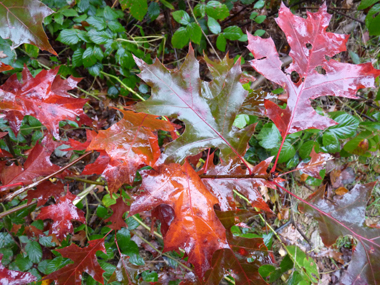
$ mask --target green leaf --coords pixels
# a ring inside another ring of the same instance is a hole
[[[120,18],[119,14],[112,8],[106,5],[103,11],[104,18],[111,21],[114,20],[118,20],[116,19]]]
[[[72,66],[75,68],[83,65],[83,54],[85,50],[81,48],[80,48],[76,50],[75,51],[72,56]]]
[[[204,18],[206,14],[206,5],[203,3],[198,3],[194,8],[193,12],[194,12],[196,18]]]
[[[73,9],[69,8],[63,8],[59,10],[61,14],[62,14],[66,17],[77,17],[79,16],[77,12]]]
[[[363,10],[371,6],[379,1],[380,0],[362,0],[360,4],[357,9],[359,10]]]
[[[356,137],[352,139],[344,145],[343,149],[349,153],[366,156],[370,156],[370,154],[366,153],[369,147],[368,140],[374,136],[374,134],[370,131],[364,131],[360,133],[359,133]]]
[[[171,41],[174,48],[182,49],[184,47],[189,43],[190,39],[190,35],[188,34],[188,30],[184,27],[180,27],[174,34]]]
[[[254,9],[259,9],[263,8],[265,4],[265,0],[260,0],[256,2],[254,6]]]
[[[325,132],[323,136],[323,144],[327,151],[331,153],[335,153],[340,151],[340,144],[338,139],[335,134],[329,132]]]
[[[317,142],[311,141],[307,141],[301,146],[299,150],[299,154],[302,159],[305,159],[310,157],[310,154],[313,148],[314,148],[317,153],[318,153],[319,149],[319,143]]]
[[[227,41],[226,40],[226,39],[223,34],[220,34],[217,39],[216,44],[217,47],[220,51],[225,52],[226,48]]]
[[[244,35],[240,27],[236,26],[230,26],[223,30],[223,33],[226,39],[231,40],[237,40],[241,38]]]
[[[254,21],[259,24],[260,24],[265,21],[266,17],[265,15],[259,15],[261,16],[257,16]]]
[[[9,264],[12,260],[13,256],[13,251],[9,248],[1,248],[0,250],[0,254],[3,254],[2,262],[1,263],[5,266]]]
[[[223,20],[230,15],[228,8],[226,5],[221,3],[217,1],[209,1],[206,6],[205,10],[208,16],[210,16],[215,19],[218,20]]]
[[[102,31],[90,30],[88,34],[89,37],[91,41],[99,45],[106,44],[108,40],[112,38],[110,34],[105,31]]]
[[[330,127],[326,130],[329,132],[335,134],[338,139],[345,139],[353,136],[355,133],[359,125],[360,120],[355,117],[348,114],[343,114],[333,119],[338,123],[338,125]]]
[[[93,53],[94,53],[93,47],[89,47],[83,52],[83,56],[82,58],[84,67],[88,68],[89,67],[93,66],[97,61],[97,60]]]
[[[20,272],[21,271],[26,271],[30,269],[33,265],[33,264],[28,257],[23,257],[23,256],[19,254],[16,258],[14,262],[10,265],[16,265]]]
[[[250,16],[250,19],[253,20],[257,17],[258,13],[259,12],[253,11]]]
[[[272,149],[277,147],[280,142],[281,144],[282,139],[281,135],[277,127],[272,123],[269,123],[265,125],[257,136],[257,138],[259,141],[259,143],[263,148],[268,149]]]
[[[93,76],[95,77],[100,75],[100,71],[103,70],[103,65],[100,63],[98,62],[92,66],[88,68],[89,73]]]
[[[116,59],[119,64],[123,67],[129,69],[130,69],[135,66],[135,62],[130,52],[125,50],[124,48],[119,48],[116,54]]]
[[[260,36],[260,37],[264,35],[265,34],[265,30],[259,29],[255,31],[254,35],[256,36]]]
[[[260,266],[260,267],[258,271],[261,276],[268,282],[273,282],[277,280],[282,274],[280,270],[276,270],[278,269],[276,267],[272,265],[267,264]]]
[[[257,117],[256,116],[252,116],[245,114],[239,114],[235,119],[233,125],[241,129],[242,129],[248,125],[251,124],[255,123],[257,121]]]
[[[148,15],[150,19],[150,21],[154,21],[159,16],[160,12],[160,8],[159,4],[155,2],[151,2],[148,8]]]
[[[158,280],[158,276],[157,272],[151,271],[152,272],[148,271],[144,271],[143,273],[142,271],[142,277],[144,281],[149,282],[157,282]]]
[[[177,10],[179,11],[172,12],[172,15],[175,21],[183,25],[188,25],[190,22],[190,17],[187,12],[182,10]]]
[[[108,26],[111,31],[115,33],[121,33],[126,31],[123,25],[121,25],[118,21],[114,20],[116,21],[108,21]]]
[[[365,22],[368,29],[370,35],[374,35],[376,36],[380,35],[380,4],[376,4],[371,8],[366,17]]]
[[[199,27],[197,23],[193,22],[194,23],[189,24],[186,28],[191,41],[194,43],[199,44],[200,44],[201,39],[202,35],[202,31],[200,27]]]
[[[91,16],[85,21],[89,24],[94,27],[99,31],[103,30],[107,28],[107,23],[105,19],[101,17]]]
[[[107,194],[103,197],[102,202],[104,205],[104,206],[108,208],[110,206],[116,204],[116,199],[120,196],[117,194],[113,194],[111,198],[110,194]]]
[[[294,147],[290,142],[285,140],[280,154],[279,157],[278,163],[282,163],[286,162],[296,155],[296,151]],[[271,155],[277,155],[279,148],[279,144],[278,147],[271,150]]]
[[[170,3],[165,0],[160,0],[161,3],[166,7],[172,10],[174,10],[174,6]]]
[[[39,48],[33,45],[29,44],[24,44],[25,50],[25,51],[29,56],[33,58],[37,58],[39,54]]]
[[[33,263],[37,263],[41,261],[42,255],[42,251],[41,247],[39,243],[35,241],[30,241],[30,242],[26,244],[25,249],[26,253],[27,253],[29,258]]]
[[[39,243],[44,246],[47,247],[52,247],[56,246],[55,242],[52,242],[52,236],[40,236],[39,239]]]
[[[101,62],[104,56],[103,53],[102,49],[98,46],[94,46],[93,51],[93,53],[96,59]]]
[[[124,10],[128,8],[132,16],[137,19],[137,20],[142,21],[148,10],[148,7],[147,0],[121,0],[120,2],[122,9],[123,10]]]
[[[78,36],[77,30],[73,29],[66,29],[61,31],[57,39],[60,42],[67,45],[71,45],[76,44],[78,43],[80,39]]]
[[[213,18],[209,16],[208,18],[208,22],[207,23],[208,27],[213,34],[219,34],[221,31],[221,27],[219,23]]]

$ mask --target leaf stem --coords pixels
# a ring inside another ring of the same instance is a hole
[[[14,213],[18,211],[26,208],[32,205],[37,204],[37,200],[36,200],[32,202],[28,204],[28,203],[23,204],[21,205],[8,210],[0,213],[0,219],[3,218],[8,215]]]
[[[94,181],[90,180],[77,177],[65,177],[65,179],[78,181],[90,184],[99,185],[100,185],[104,186],[106,183],[102,181]]]

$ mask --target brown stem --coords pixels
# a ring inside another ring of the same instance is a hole
[[[331,10],[336,13],[351,19],[364,25],[366,24],[362,21],[346,14],[336,10],[334,8],[328,7],[329,10]]]
[[[90,154],[91,154],[95,151],[91,151],[84,154],[67,165],[59,170],[47,176],[40,180],[29,185],[25,187],[23,187],[7,196],[2,200],[5,201],[10,201],[15,197],[24,192],[38,185],[44,181],[45,181],[57,175],[62,172],[66,169],[77,163],[79,161]]]
[[[65,177],[65,179],[78,181],[83,182],[89,184],[100,185],[104,186],[105,184],[105,182],[99,181],[94,181],[86,179],[84,179],[76,177]]]
[[[255,178],[268,179],[269,177],[269,175],[200,175],[198,176],[202,179],[250,179]]]
[[[13,208],[1,213],[0,214],[0,219],[10,214],[14,213],[18,211],[26,208],[37,203],[37,200],[34,201],[28,204],[27,203]]]

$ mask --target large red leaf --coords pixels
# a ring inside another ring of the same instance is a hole
[[[339,96],[356,99],[355,95],[358,89],[369,87],[374,87],[375,78],[380,75],[380,70],[374,69],[371,63],[359,64],[352,64],[344,63],[330,59],[325,59],[346,50],[346,43],[349,35],[343,35],[326,32],[331,16],[327,11],[326,4],[322,5],[317,13],[307,13],[309,18],[305,19],[294,15],[283,3],[276,21],[284,32],[291,48],[290,55],[294,62],[284,73],[281,69],[282,63],[271,38],[266,39],[248,34],[248,48],[256,58],[250,62],[257,71],[270,80],[280,85],[286,90],[288,97],[286,109],[282,109],[270,100],[265,102],[266,113],[276,125],[283,137],[283,143],[286,135],[299,131],[312,128],[323,129],[336,124],[333,120],[317,114],[311,105],[311,100],[319,97],[328,95]],[[289,74],[293,71],[297,72],[300,78],[297,83],[293,83]],[[317,72],[323,68],[324,72]]]
[[[12,75],[0,89],[0,108],[4,110],[12,130],[17,134],[20,128],[22,120],[25,115],[31,115],[38,119],[56,139],[59,139],[59,134],[58,125],[61,120],[70,120],[75,121],[79,118],[78,123],[91,124],[92,120],[83,112],[83,106],[89,100],[72,98],[66,91],[75,88],[80,79],[76,79],[71,77],[66,80],[62,80],[58,74],[59,67],[52,70],[42,70],[34,79],[26,66],[22,73],[22,83],[18,80],[16,74]]]
[[[37,217],[37,219],[43,219],[41,220],[50,219],[54,221],[51,229],[49,234],[55,234],[59,240],[63,239],[69,234],[74,234],[73,227],[71,220],[80,221],[78,222],[86,223],[84,212],[76,207],[72,202],[75,200],[76,196],[68,192],[65,197],[61,197],[58,203],[42,208],[40,213]]]
[[[32,202],[33,198],[37,200],[37,207],[43,206],[52,196],[57,202],[61,196],[61,195],[64,190],[64,185],[60,182],[58,180],[58,182],[54,184],[49,181],[45,181],[38,185],[37,184],[36,190],[29,190],[27,194],[27,196],[28,204]]]
[[[9,285],[14,285],[29,284],[37,281],[37,278],[30,273],[26,272],[21,272],[17,271],[9,270],[2,265],[1,261],[3,257],[3,255],[1,252],[0,257],[0,284]]]
[[[183,166],[176,164],[162,165],[156,170],[151,170],[142,172],[143,181],[141,187],[144,192],[132,203],[129,215],[133,215],[139,212],[144,211],[151,210],[161,204],[166,204],[172,207],[175,214],[175,218],[171,223],[164,239],[164,251],[176,250],[179,248],[183,248],[189,256],[189,261],[194,265],[196,274],[201,278],[211,265],[212,254],[218,249],[229,248],[226,239],[225,230],[215,214],[213,206],[219,202],[206,188],[197,174],[187,162]]]
[[[53,141],[50,135],[46,135],[42,142],[35,145],[31,151],[28,157],[23,166],[14,164],[4,168],[3,169],[0,175],[0,179],[3,185],[12,184],[20,182],[24,183],[26,185],[34,182],[34,179],[43,176],[50,175],[61,168],[50,161],[50,157],[52,153],[61,143]]]
[[[142,59],[134,58],[141,71],[140,76],[146,83],[152,87],[152,96],[144,102],[139,102],[136,107],[137,111],[152,114],[166,116],[176,116],[186,124],[185,132],[177,139],[168,145],[165,152],[169,159],[176,162],[183,162],[187,156],[198,154],[201,150],[212,147],[219,147],[222,160],[228,162],[231,158],[239,157],[243,160],[242,156],[246,150],[248,141],[254,130],[253,124],[241,130],[232,125],[248,93],[243,88],[239,81],[242,73],[239,60],[233,67],[230,60],[226,58],[220,63],[207,61],[216,80],[209,82],[204,82],[200,79],[199,70],[199,62],[195,59],[193,50],[191,46],[184,62],[178,71],[169,70],[157,60],[151,65],[146,64]]]
[[[67,247],[60,249],[56,249],[63,257],[68,258],[74,261],[74,263],[68,265],[63,268],[44,277],[44,279],[50,279],[55,280],[55,285],[78,285],[82,284],[82,276],[83,272],[85,272],[94,278],[93,279],[104,285],[103,277],[102,276],[105,271],[101,268],[97,260],[96,254],[97,250],[106,253],[106,250],[104,244],[104,239],[98,239],[89,241],[89,245],[84,248],[80,248],[74,243]]]
[[[376,183],[370,183],[363,185],[357,185],[347,193],[342,196],[335,196],[331,203],[330,200],[324,199],[325,187],[321,187],[306,200],[311,203],[324,213],[319,212],[309,206],[302,207],[317,219],[322,239],[326,246],[330,246],[334,244],[339,236],[349,235],[354,237],[357,241],[356,245],[353,249],[353,253],[351,262],[339,284],[351,285],[352,284],[380,284],[380,272],[377,267],[380,262],[380,230],[377,228],[366,227],[365,220],[366,206],[372,190]]]
[[[168,122],[157,119],[157,116],[140,113],[135,113],[131,111],[124,111],[120,110],[124,116],[122,120],[115,124],[105,131],[99,131],[99,133],[92,141],[86,150],[104,150],[108,155],[110,159],[105,166],[102,174],[106,179],[111,193],[115,192],[125,183],[132,184],[138,169],[144,166],[154,166],[160,155],[160,151],[158,143],[157,135],[153,132],[159,129],[167,131],[173,131],[174,127]]]
[[[43,19],[54,12],[40,1],[34,0],[18,0],[14,1],[6,0],[2,0],[0,3],[0,26],[2,27],[0,30],[0,36],[4,39],[10,39],[13,43],[11,48],[15,48],[26,42],[27,43],[35,45],[42,50],[46,50],[55,55],[58,55],[51,46],[45,33],[42,25]]]

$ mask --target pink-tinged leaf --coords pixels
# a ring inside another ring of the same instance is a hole
[[[30,190],[28,191],[27,196],[28,204],[32,202],[33,199],[37,199],[37,207],[43,206],[52,196],[57,202],[61,196],[64,190],[64,185],[60,182],[58,180],[58,182],[54,184],[49,181],[44,181],[36,187],[36,190]]]
[[[55,234],[59,240],[63,239],[69,234],[74,234],[73,227],[71,220],[74,220],[82,223],[86,223],[84,212],[76,207],[72,202],[75,200],[76,196],[68,192],[65,197],[61,197],[57,204],[54,204],[47,207],[43,207],[40,213],[37,217],[37,219],[50,219],[54,221],[50,230],[50,234]]]
[[[215,79],[210,82],[204,82],[200,79],[199,70],[199,62],[195,59],[193,50],[190,46],[188,55],[178,71],[169,70],[157,59],[151,66],[136,57],[135,60],[141,71],[140,76],[152,89],[152,96],[144,102],[139,102],[136,106],[136,111],[163,116],[174,116],[185,123],[186,127],[185,132],[177,139],[168,145],[165,151],[169,161],[183,162],[187,156],[195,155],[207,148],[216,147],[220,149],[222,161],[226,161],[238,157],[244,162],[243,156],[246,150],[248,141],[254,130],[255,126],[251,125],[241,130],[233,126],[234,121],[248,93],[244,89],[239,81],[242,73],[239,60],[234,66],[228,56],[220,63],[213,62],[206,60]]]
[[[53,141],[50,135],[46,135],[42,142],[35,145],[31,151],[28,157],[23,166],[14,164],[4,168],[0,174],[0,179],[3,185],[12,184],[20,182],[24,183],[26,185],[34,182],[34,179],[40,177],[49,175],[60,169],[60,167],[51,163],[50,156],[52,153],[61,143]]]
[[[321,187],[306,200],[318,208],[322,213],[306,205],[302,207],[308,213],[314,216],[318,221],[321,236],[323,241],[326,246],[330,246],[334,244],[339,236],[351,235],[358,241],[355,247],[354,245],[352,258],[350,264],[340,282],[340,284],[348,285],[357,284],[380,284],[380,272],[377,267],[380,262],[380,230],[376,228],[366,226],[365,220],[366,206],[372,190],[376,183],[369,183],[362,185],[357,185],[347,193],[342,196],[335,196],[332,202],[324,198],[325,187]]]
[[[12,49],[16,48],[24,43],[32,44],[38,47],[42,50],[46,50],[55,55],[58,55],[51,46],[45,33],[42,25],[44,18],[48,16],[54,12],[44,4],[42,2],[35,0],[22,0],[24,1],[16,0],[17,1],[2,0],[0,3],[0,27],[1,25],[0,36],[4,39],[10,39],[12,42]]]
[[[263,186],[272,188],[276,188],[264,178],[251,178],[247,177],[243,178],[238,176],[248,176],[249,173],[247,169],[243,169],[240,162],[231,160],[227,165],[215,165],[212,163],[209,165],[207,175],[226,175],[237,176],[236,178],[220,178],[216,179],[212,178],[202,178],[202,181],[209,190],[219,200],[219,204],[222,211],[228,211],[236,209],[233,190],[236,190],[245,196],[251,203],[252,207],[256,207],[267,212],[272,212],[260,193],[259,187]],[[252,171],[255,175],[267,175],[267,169],[273,158],[274,157],[270,157],[253,168]],[[210,157],[209,161],[213,162],[213,153]],[[283,179],[276,178],[279,182]]]
[[[105,271],[101,267],[97,261],[96,252],[99,251],[106,253],[106,250],[104,244],[104,239],[98,239],[89,241],[89,245],[84,248],[80,248],[74,243],[67,247],[60,249],[56,249],[64,258],[68,258],[74,261],[74,263],[68,265],[63,268],[44,277],[44,279],[50,279],[54,280],[56,285],[78,285],[82,284],[82,274],[85,272],[91,276],[95,280],[104,285],[103,277],[102,276]]]
[[[87,149],[88,150],[106,151],[110,159],[106,165],[102,173],[103,177],[107,180],[110,192],[115,193],[124,183],[132,184],[138,169],[144,166],[154,166],[160,155],[160,151],[157,136],[154,132],[159,129],[167,131],[174,131],[174,126],[168,122],[157,119],[157,116],[140,113],[135,113],[131,111],[125,111],[119,110],[124,116],[122,120],[115,124],[105,131],[99,131],[99,133],[91,142]],[[102,156],[104,163],[106,159]]]
[[[311,100],[326,95],[338,96],[355,99],[357,90],[368,87],[374,87],[375,78],[380,75],[380,70],[374,69],[371,63],[357,64],[344,63],[330,59],[325,56],[332,57],[338,53],[346,50],[346,43],[349,35],[343,35],[326,32],[331,16],[327,11],[326,4],[322,5],[317,13],[307,13],[309,18],[305,19],[294,15],[283,3],[279,12],[279,16],[276,20],[286,36],[291,49],[290,55],[294,62],[284,73],[281,69],[282,63],[271,38],[265,39],[248,34],[248,48],[256,58],[250,62],[257,71],[270,80],[280,85],[286,90],[288,97],[286,109],[282,109],[272,102],[266,100],[265,105],[268,115],[276,125],[283,137],[283,143],[286,135],[307,129],[324,129],[336,124],[333,120],[317,114],[311,105]],[[297,83],[293,83],[289,74],[293,71],[297,72],[300,78]],[[320,73],[320,68],[325,71]]]
[[[31,115],[38,119],[56,139],[59,139],[59,122],[62,120],[71,120],[83,124],[91,125],[92,121],[83,111],[83,106],[89,100],[72,98],[66,91],[75,88],[80,79],[75,79],[71,77],[66,80],[62,80],[57,74],[60,67],[50,70],[42,70],[34,79],[26,66],[22,73],[22,84],[17,78],[17,74],[12,75],[0,88],[0,106],[5,112],[6,117],[9,121],[11,129],[17,134],[20,128],[22,120],[25,115]]]
[[[310,176],[318,179],[322,179],[319,174],[320,172],[326,164],[326,163],[331,157],[331,155],[326,153],[319,153],[317,154],[312,148],[311,155],[310,153],[311,158],[309,162],[305,163],[306,162],[302,162],[297,166],[296,170],[299,170],[306,174]]]
[[[1,252],[0,257],[0,284],[5,285],[16,285],[29,284],[37,281],[37,278],[30,273],[26,272],[21,272],[17,271],[9,270],[2,265],[1,261],[3,257],[3,255]]]
[[[123,216],[130,208],[124,201],[122,197],[121,197],[117,199],[116,204],[115,204],[109,207],[113,212],[112,216],[106,219],[105,222],[109,222],[113,223],[111,225],[107,225],[110,229],[117,230],[121,229],[123,227],[127,227],[127,225]]]
[[[182,166],[177,164],[161,165],[155,170],[143,171],[141,174],[143,178],[141,189],[145,191],[132,203],[129,215],[133,215],[143,211],[151,210],[160,205],[165,204],[173,208],[175,214],[175,218],[171,223],[164,239],[164,252],[183,248],[189,256],[189,262],[194,265],[196,274],[201,278],[211,265],[212,254],[217,250],[228,247],[224,228],[218,219],[214,211],[213,206],[219,202],[206,188],[197,174],[187,162]]]

